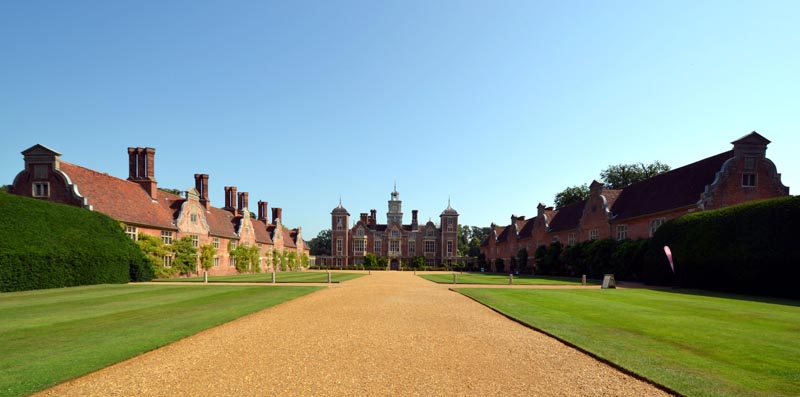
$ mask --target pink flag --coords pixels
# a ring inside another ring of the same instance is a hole
[[[669,263],[673,272],[674,274],[675,272],[672,255],[670,248],[668,246],[664,246],[663,248],[666,255],[669,261]]]

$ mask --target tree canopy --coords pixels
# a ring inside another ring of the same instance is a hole
[[[560,192],[555,195],[554,202],[555,207],[559,209],[570,204],[582,201],[587,199],[589,195],[589,190],[588,185],[584,184],[582,185],[569,187]]]
[[[309,247],[311,255],[319,255],[324,256],[331,255],[331,229],[324,229],[319,232],[317,236],[313,238],[309,241]]]
[[[670,170],[670,166],[656,160],[650,164],[640,163],[610,165],[600,173],[601,179],[608,189],[622,189],[634,183],[639,182]]]

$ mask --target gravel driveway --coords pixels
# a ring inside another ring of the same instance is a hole
[[[486,395],[565,396],[654,396],[666,393],[545,336],[507,319],[471,300],[447,289],[449,285],[438,285],[404,272],[377,272],[365,277],[339,284],[200,333],[167,346],[44,391],[39,395],[54,396],[253,396],[276,395]]]

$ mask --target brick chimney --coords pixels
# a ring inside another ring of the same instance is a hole
[[[194,174],[195,182],[195,189],[198,191],[200,204],[203,205],[205,209],[209,209],[210,205],[210,201],[208,197],[208,181],[209,177],[208,174]]]
[[[377,218],[377,213],[376,209],[371,209],[370,212],[370,225],[374,227],[377,225],[377,221],[376,216]]]
[[[412,229],[416,229],[418,225],[418,210],[414,209],[416,210],[412,210],[412,219],[411,226],[412,224]]]
[[[237,188],[234,186],[225,186],[225,207],[222,208],[230,212],[235,216],[239,214],[235,206],[237,195]]]
[[[268,202],[264,201],[258,201],[258,215],[257,219],[262,221],[267,222],[267,214]]]
[[[282,209],[280,208],[273,207],[272,210],[272,224],[277,224],[277,220],[282,220]]]
[[[240,192],[238,195],[238,211],[243,214],[245,209],[249,209],[248,194],[247,192]]]
[[[128,180],[138,183],[148,194],[153,199],[157,199],[157,183],[154,176],[154,164],[155,148],[128,147],[129,161],[129,176]]]
[[[368,213],[360,213],[360,221],[365,224],[369,224],[368,223],[369,218]]]

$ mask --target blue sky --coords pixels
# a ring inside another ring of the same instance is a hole
[[[212,205],[223,206],[223,186],[233,185],[250,193],[251,210],[260,198],[283,208],[285,224],[303,227],[307,240],[331,225],[329,214],[340,198],[353,217],[374,207],[384,222],[387,202],[395,180],[409,221],[411,209],[419,209],[421,220],[437,219],[450,197],[464,224],[486,226],[491,222],[508,223],[510,214],[531,215],[540,201],[551,205],[554,195],[565,187],[592,182],[608,164],[661,161],[676,167],[731,149],[730,142],[754,130],[772,140],[768,153],[794,195],[800,187],[800,23],[800,2],[693,1],[569,2],[505,1],[293,1],[289,2],[137,1],[8,1],[0,3],[0,183],[9,185],[24,163],[19,152],[39,142],[61,152],[65,161],[127,178],[127,146],[155,146],[158,186],[185,189],[193,186],[193,173],[209,173]]]

